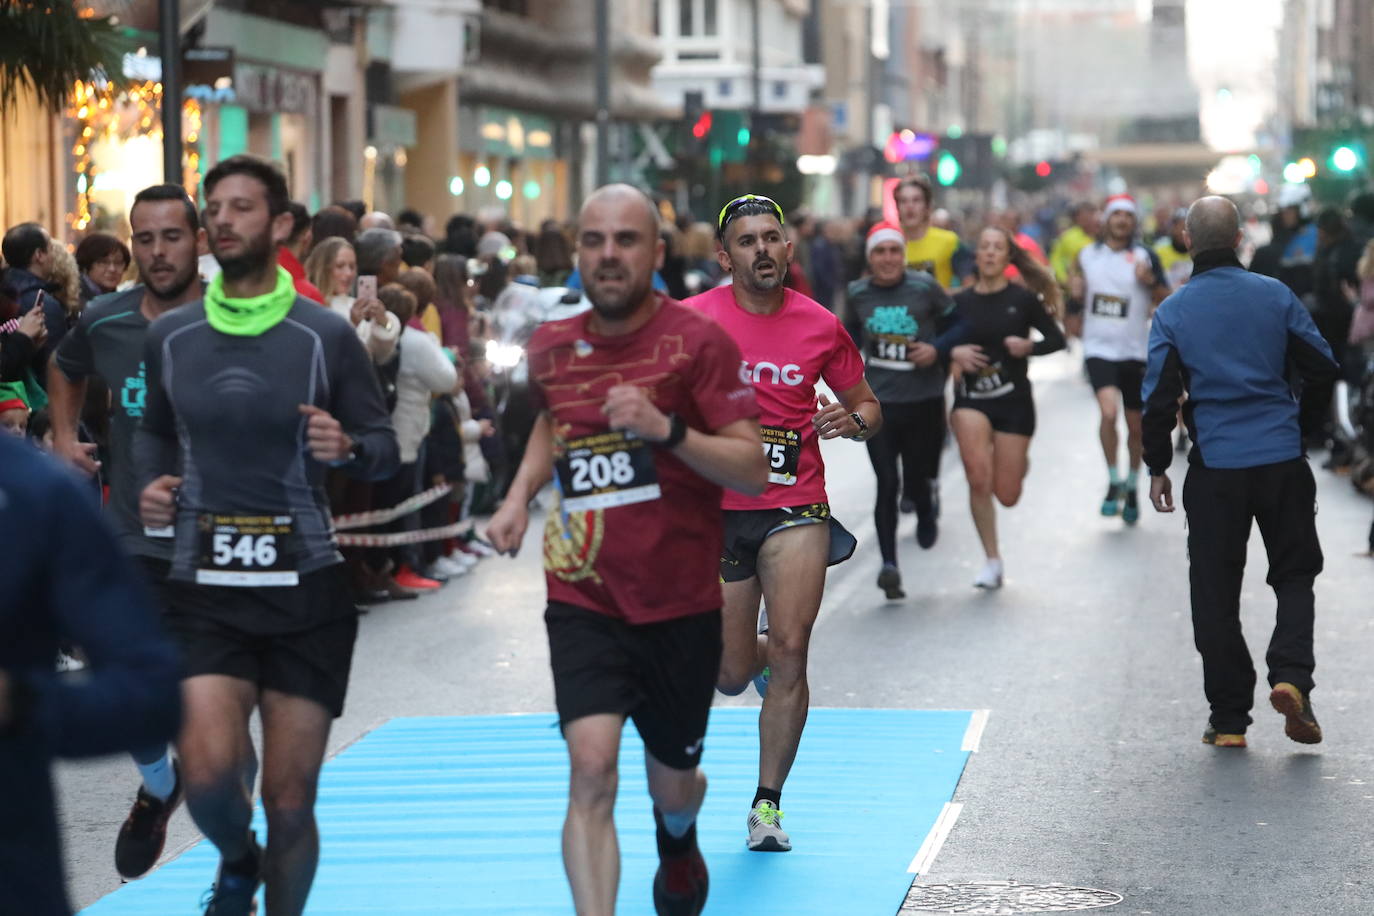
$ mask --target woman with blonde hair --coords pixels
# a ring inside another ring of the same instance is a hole
[[[1051,273],[1020,247],[1005,229],[990,225],[980,234],[975,256],[976,282],[954,297],[969,342],[952,349],[952,360],[965,369],[956,384],[951,420],[968,480],[971,513],[986,555],[985,566],[973,583],[977,588],[996,589],[1002,587],[1003,567],[998,546],[994,497],[1009,509],[1019,501],[1028,467],[1028,451],[1036,420],[1031,384],[1027,376],[1028,358],[1064,349],[1065,338],[1056,320],[1060,313],[1060,291]],[[1010,263],[1020,271],[1024,286],[1010,283],[1004,272]],[[1032,340],[1031,330],[1038,331],[1042,339]]]
[[[69,327],[74,324],[82,309],[83,305],[81,282],[81,272],[75,258],[62,242],[53,237],[48,245],[52,259],[52,268],[47,280],[47,291],[61,301],[67,313]]]
[[[325,296],[325,305],[351,322],[376,365],[383,365],[389,362],[394,354],[401,329],[401,323],[375,298],[363,300],[354,296],[353,289],[357,274],[357,260],[354,248],[345,238],[335,236],[320,243],[311,251],[304,265],[307,277]]]

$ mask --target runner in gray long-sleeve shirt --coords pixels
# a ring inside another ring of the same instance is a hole
[[[222,862],[206,916],[248,916],[259,884],[266,885],[266,910],[274,916],[297,916],[303,912],[319,854],[313,802],[331,720],[342,712],[357,625],[322,483],[328,466],[373,480],[393,474],[399,461],[397,442],[368,356],[348,321],[296,295],[290,275],[276,264],[275,251],[292,226],[285,179],[276,167],[248,155],[221,161],[204,179],[211,249],[222,268],[201,300],[161,317],[149,329],[145,352],[148,399],[134,452],[143,482],[139,513],[150,528],[174,523],[175,537],[166,621],[185,652],[187,720],[178,744],[187,804],[194,821],[219,850]],[[250,828],[253,748],[247,722],[257,706],[263,723],[263,796],[269,842],[264,852]]]

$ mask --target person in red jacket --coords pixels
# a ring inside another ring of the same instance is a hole
[[[303,297],[322,304],[327,303],[323,292],[307,278],[303,261],[313,246],[312,220],[308,211],[302,204],[293,201],[287,206],[293,220],[292,233],[278,249],[278,263],[291,274],[296,292]]]

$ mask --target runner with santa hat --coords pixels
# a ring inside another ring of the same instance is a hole
[[[1086,368],[1100,408],[1099,436],[1109,474],[1109,486],[1100,511],[1106,518],[1120,514],[1127,524],[1135,524],[1140,517],[1136,487],[1142,455],[1141,423],[1142,407],[1141,389],[1146,365],[1150,317],[1155,307],[1168,295],[1169,287],[1159,258],[1137,239],[1138,213],[1136,202],[1125,194],[1109,197],[1103,211],[1103,236],[1080,252],[1070,281],[1072,297],[1079,305],[1079,313],[1068,317],[1069,330],[1083,340]],[[1123,477],[1119,464],[1118,414],[1125,413],[1129,471]]]
[[[868,232],[865,248],[870,274],[850,284],[847,293],[851,322],[850,329],[866,360],[866,376],[884,410],[884,428],[865,442],[878,481],[874,518],[883,564],[876,584],[890,600],[904,597],[895,544],[900,494],[912,493],[917,515],[916,537],[921,547],[928,550],[937,540],[939,507],[937,480],[946,431],[945,389],[951,348],[964,341],[953,302],[932,274],[907,267],[903,229],[882,221]]]

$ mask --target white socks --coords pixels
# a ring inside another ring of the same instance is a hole
[[[175,790],[176,776],[172,762],[170,753],[164,755],[157,762],[150,764],[136,764],[143,780],[144,787],[148,793],[162,801],[167,801]]]
[[[978,588],[989,589],[998,589],[1002,587],[1003,573],[1003,565],[1001,559],[988,559],[979,575],[974,581],[973,585]]]

